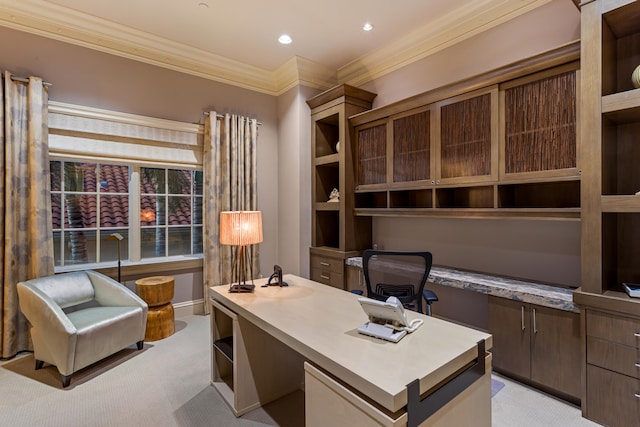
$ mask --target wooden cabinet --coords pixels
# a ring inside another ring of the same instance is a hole
[[[436,184],[480,182],[485,181],[493,181],[497,180],[498,146],[498,90],[496,85],[488,88],[446,99],[437,104],[439,116],[439,139],[436,145]]]
[[[350,292],[356,290],[361,291],[365,297],[367,293],[366,285],[363,272],[361,268],[351,266],[347,265],[346,268],[346,290]]]
[[[623,290],[622,282],[640,283],[640,264],[637,259],[640,248],[640,197],[636,194],[640,189],[640,145],[637,140],[640,129],[640,89],[633,86],[631,75],[640,62],[640,1],[624,0],[598,0],[581,3],[581,99],[579,116],[582,151],[581,159],[582,175],[581,203],[582,207],[582,287],[574,293],[574,300],[585,310],[585,385],[582,410],[585,417],[607,425],[640,425],[640,385],[638,376],[640,323],[638,319],[640,300],[629,297]]]
[[[311,273],[312,279],[344,289],[344,258],[357,255],[360,250],[371,246],[371,219],[353,216],[354,198],[353,190],[355,180],[353,164],[353,150],[351,133],[347,125],[347,117],[370,109],[375,94],[347,85],[342,85],[311,98],[307,102],[311,108],[312,198],[312,246],[310,250],[312,261],[316,261],[316,268],[312,266]],[[332,264],[339,262],[339,270],[324,269],[318,262],[318,258],[324,258],[322,262]],[[329,201],[334,188],[339,194],[339,200]]]
[[[640,425],[640,319],[620,316],[594,310],[586,310],[586,352],[587,356],[586,383],[586,416],[599,423],[610,426],[621,426]]]
[[[543,218],[580,218],[580,173],[577,131],[578,67],[577,55],[578,45],[573,45],[459,84],[431,91],[385,107],[360,114],[349,120],[355,131],[357,177],[355,195],[355,215],[360,216],[446,215],[471,216],[513,216]]]
[[[489,296],[489,331],[493,336],[493,365],[495,370],[531,383],[569,400],[579,401],[581,393],[581,378],[580,323],[579,314],[497,297]]]

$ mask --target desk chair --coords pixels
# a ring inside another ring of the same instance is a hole
[[[432,254],[427,252],[388,251],[381,250],[365,250],[363,254],[363,268],[368,298],[385,301],[388,297],[393,296],[397,297],[405,308],[423,313],[423,298],[426,303],[426,314],[431,316],[431,304],[439,299],[434,292],[424,289],[432,264]]]

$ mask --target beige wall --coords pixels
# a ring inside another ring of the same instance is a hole
[[[259,128],[258,155],[258,206],[263,211],[264,231],[264,241],[261,245],[261,258],[260,267],[263,275],[268,275],[277,262],[278,222],[278,122],[276,97],[258,93],[135,61],[34,35],[0,27],[0,69],[7,70],[19,76],[38,75],[54,85],[49,90],[50,100],[136,114],[194,123],[202,123],[202,112],[211,110],[244,114],[257,118],[262,124]],[[202,299],[202,274],[189,273],[177,276],[174,303]]]
[[[373,242],[383,249],[430,250],[434,256],[434,264],[442,265],[571,286],[580,286],[580,226],[578,221],[481,219],[448,219],[444,218],[416,219],[373,218]],[[548,4],[513,20],[367,84],[362,87],[378,94],[373,107],[385,105],[531,56],[573,41],[580,38],[580,14],[570,0],[554,0]]]

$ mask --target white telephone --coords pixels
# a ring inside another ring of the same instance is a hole
[[[415,319],[411,322],[408,322],[404,309],[400,301],[395,297],[389,297],[385,302],[359,296],[358,300],[366,314],[367,314],[370,320],[358,328],[358,332],[363,334],[372,336],[393,342],[397,342],[407,334],[414,331],[423,323],[423,319]]]

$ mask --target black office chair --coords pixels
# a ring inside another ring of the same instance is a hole
[[[426,303],[426,314],[431,316],[431,304],[439,299],[434,292],[424,289],[432,264],[432,256],[431,252],[371,250],[365,250],[363,254],[363,268],[368,298],[385,301],[388,297],[393,296],[397,297],[405,308],[423,313],[423,298]]]

